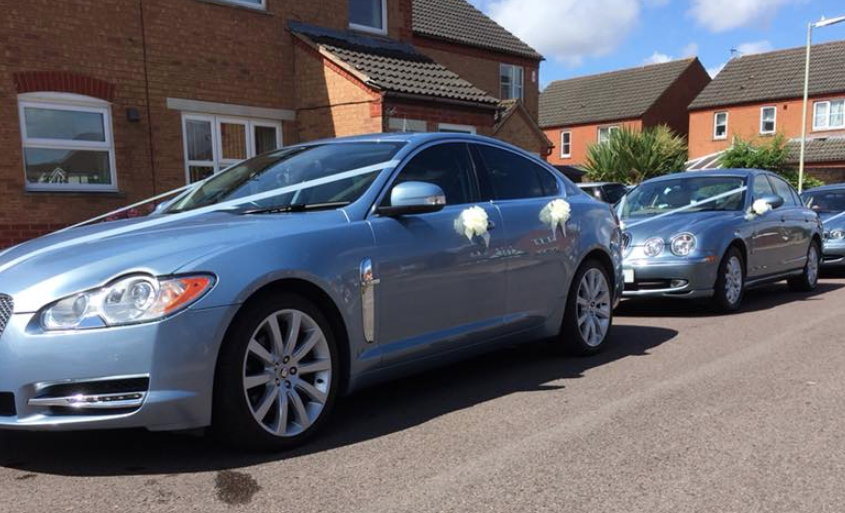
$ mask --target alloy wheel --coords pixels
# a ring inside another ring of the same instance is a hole
[[[328,399],[332,374],[332,366],[329,346],[325,335],[316,321],[302,311],[289,309],[277,312],[267,317],[254,332],[249,342],[243,364],[243,387],[247,403],[254,419],[269,433],[282,437],[296,436],[309,428],[321,414]]]
[[[727,264],[725,271],[725,295],[728,302],[732,305],[737,303],[742,295],[743,281],[743,275],[742,264],[738,257],[732,255]]]
[[[598,347],[604,340],[610,327],[611,311],[611,299],[609,287],[606,277],[599,269],[593,268],[585,273],[579,285],[577,296],[577,318],[579,331],[585,343],[591,347]]]
[[[815,286],[819,276],[819,255],[815,244],[812,244],[809,250],[807,266],[807,278],[808,282],[811,286]]]

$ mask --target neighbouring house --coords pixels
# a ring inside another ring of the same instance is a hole
[[[585,163],[589,146],[603,142],[613,131],[623,127],[637,130],[664,124],[680,135],[687,135],[689,121],[687,107],[710,81],[710,76],[697,58],[686,59],[552,82],[540,94],[540,126],[555,146],[547,160],[554,165],[579,166]]]
[[[469,51],[474,59],[505,63],[524,62],[501,50],[444,41],[437,51],[416,46],[415,0],[325,0],[317,3],[286,0],[35,0],[6,3],[0,22],[0,124],[0,248],[209,176],[243,159],[285,145],[318,138],[402,130],[461,131],[500,137],[538,154],[537,132],[530,125],[530,99],[537,90],[536,82],[521,85],[526,104],[502,104],[499,86],[473,83],[476,71],[463,60]],[[481,14],[455,21],[465,31],[503,29]],[[524,72],[535,78],[541,57],[533,52]],[[449,48],[461,50],[460,59],[450,60]]]
[[[806,47],[791,49],[739,57],[730,61],[724,68],[690,105],[689,149],[692,169],[718,167],[718,155],[730,146],[735,136],[752,141],[764,140],[780,132],[788,139],[789,164],[797,168],[801,130]],[[845,181],[845,71],[845,41],[812,46],[807,117],[807,143],[805,160],[808,172],[826,181]]]

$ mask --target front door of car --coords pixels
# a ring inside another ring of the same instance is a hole
[[[516,153],[490,145],[478,144],[473,146],[473,153],[479,164],[479,178],[482,194],[493,198],[502,215],[508,267],[506,318],[511,329],[517,330],[542,324],[565,303],[568,280],[563,255],[570,254],[577,245],[578,233],[574,230],[565,231],[565,226],[549,224],[549,218],[540,214],[553,200],[560,197],[559,185],[551,173],[542,166]]]
[[[401,169],[391,186],[410,181],[434,183],[445,192],[447,206],[438,212],[394,217],[374,216],[370,221],[377,248],[374,258],[375,276],[379,281],[375,288],[376,340],[383,353],[385,365],[459,349],[494,336],[501,328],[505,297],[506,263],[500,257],[503,249],[502,222],[498,209],[489,202],[478,202],[478,184],[467,146],[463,143],[441,143],[422,150]],[[389,189],[382,204],[389,204]],[[484,227],[478,223],[485,218]],[[475,226],[476,231],[466,231]]]
[[[753,279],[783,272],[785,259],[787,254],[786,243],[783,238],[783,232],[781,224],[780,213],[776,210],[752,217],[751,221],[753,229],[749,259],[747,266],[748,277]],[[754,177],[752,202],[775,193],[773,188],[766,176],[761,174]]]
[[[785,271],[803,268],[809,247],[811,232],[806,211],[793,189],[786,181],[774,176],[769,177],[776,194],[784,199],[784,204],[776,210],[781,224],[782,237],[785,246],[783,266]]]

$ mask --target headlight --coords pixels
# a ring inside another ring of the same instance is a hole
[[[660,255],[663,251],[665,243],[663,239],[659,237],[654,237],[645,241],[644,246],[644,252],[647,256],[651,257],[655,257]]]
[[[845,238],[845,232],[841,229],[835,229],[830,232],[830,238],[833,239],[841,239]]]
[[[692,253],[696,246],[696,237],[690,233],[682,233],[672,237],[670,246],[672,253],[677,256],[685,257]]]
[[[105,287],[84,292],[62,299],[42,309],[39,316],[41,327],[48,331],[86,329],[152,322],[162,319],[185,309],[204,295],[214,285],[214,278],[207,275],[190,276],[161,279],[144,275],[135,275],[120,279]]]

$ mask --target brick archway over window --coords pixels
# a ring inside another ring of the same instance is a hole
[[[31,72],[14,73],[14,80],[18,94],[36,92],[53,92],[72,93],[91,97],[113,102],[115,94],[115,85],[111,83],[88,76],[70,72],[56,71],[35,71]]]

